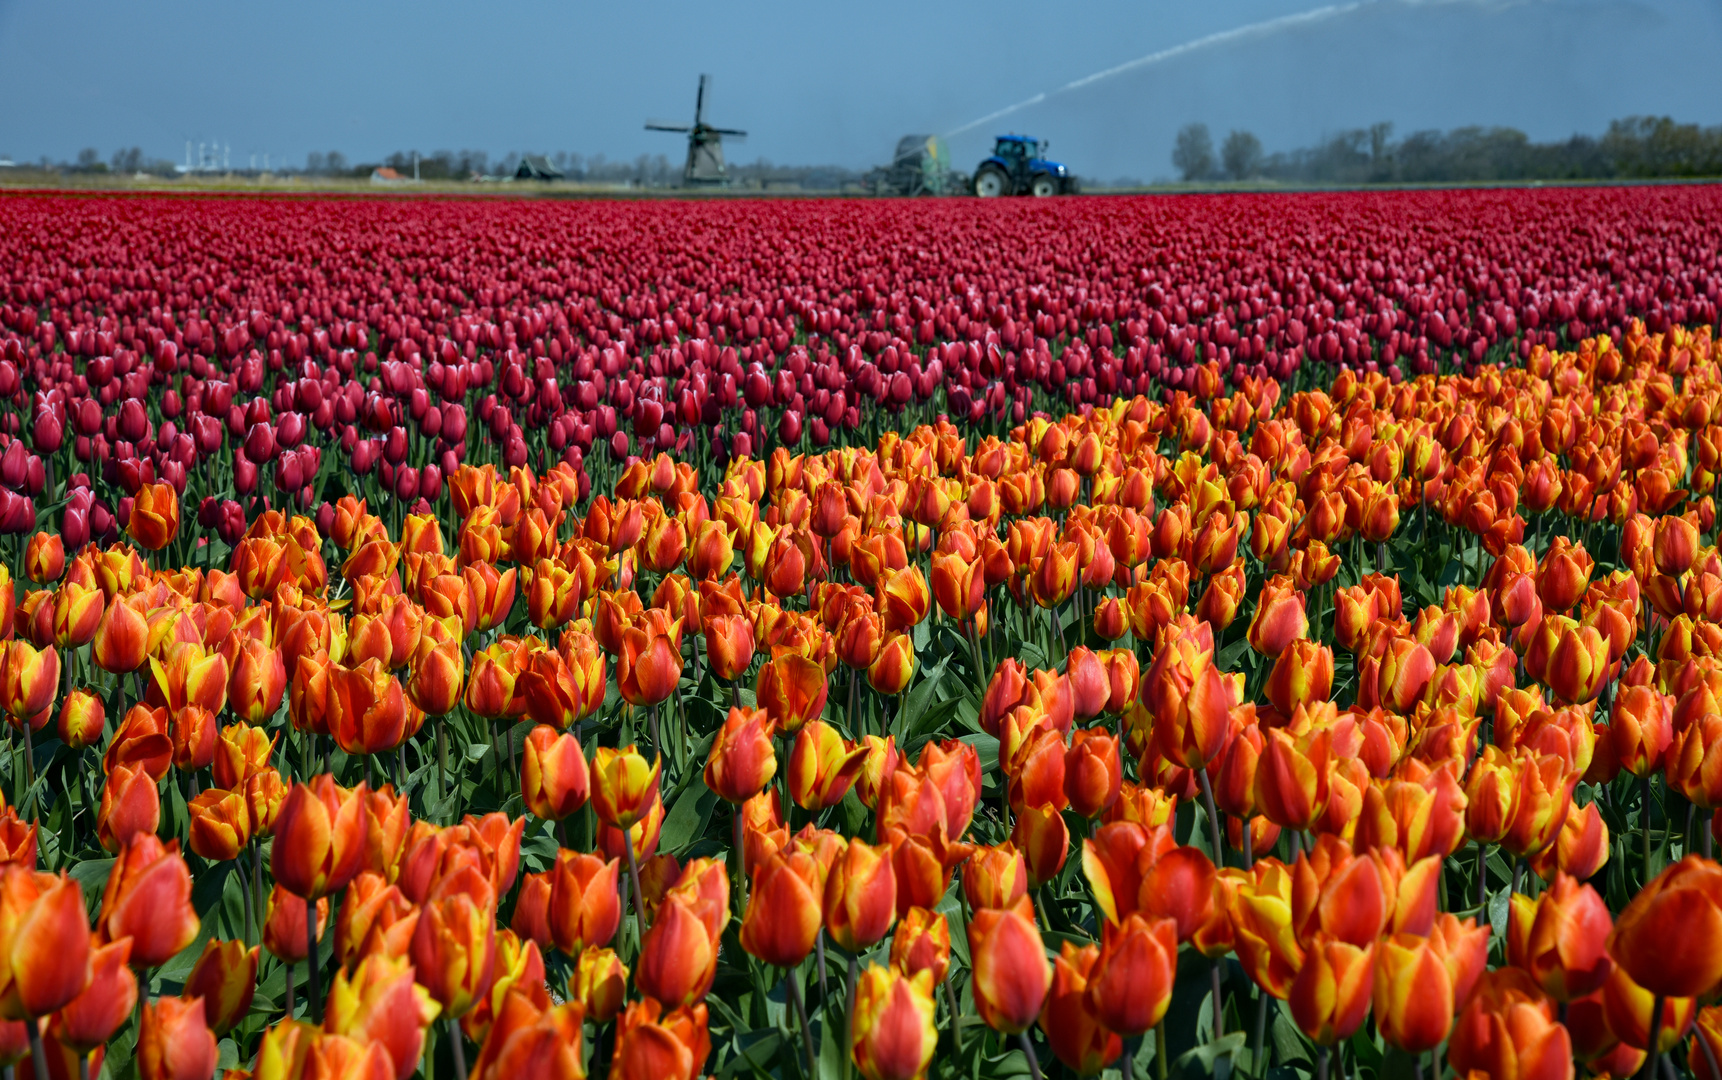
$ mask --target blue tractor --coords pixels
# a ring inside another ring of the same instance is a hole
[[[976,169],[973,182],[974,193],[981,197],[996,197],[1016,194],[1042,197],[1076,193],[1078,189],[1077,178],[1062,164],[1048,160],[1042,156],[1050,144],[1034,138],[1018,135],[997,136],[993,155],[984,160]]]

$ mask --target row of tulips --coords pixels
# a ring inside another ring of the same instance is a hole
[[[118,540],[142,486],[164,481],[197,510],[195,535],[233,544],[264,500],[305,509],[343,492],[446,513],[460,465],[571,464],[585,492],[609,489],[629,456],[663,451],[699,467],[709,488],[729,458],[875,441],[888,417],[949,415],[997,435],[1038,409],[1101,405],[1115,396],[1183,391],[1207,398],[1261,378],[1322,381],[1337,367],[1404,377],[1510,360],[1643,319],[1653,331],[1718,320],[1714,189],[1690,189],[1338,194],[1178,203],[1147,199],[1048,207],[620,204],[577,208],[517,202],[302,203],[21,195],[0,203],[6,234],[34,238],[0,269],[0,401],[0,533],[24,536],[51,519],[74,545]],[[1022,244],[1010,260],[996,252],[1000,212]],[[545,255],[545,235],[566,237],[582,258]],[[922,246],[883,261],[874,254],[909,234]],[[484,238],[456,256],[440,240],[450,234]],[[1467,221],[1468,228],[1429,233],[1418,221]],[[76,473],[82,481],[45,500],[48,483]],[[1082,249],[1045,267],[1032,252]],[[1279,247],[1287,223],[1300,238],[1295,251]]]

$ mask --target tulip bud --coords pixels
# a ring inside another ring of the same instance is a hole
[[[144,1005],[136,1050],[138,1074],[144,1080],[202,1080],[213,1075],[218,1059],[217,1037],[206,1023],[205,1000],[200,997],[191,999],[160,997]]]
[[[186,998],[202,998],[210,1028],[217,1037],[224,1035],[239,1023],[249,1011],[256,987],[259,946],[246,947],[240,941],[220,941],[212,938],[206,942],[204,950],[186,978],[182,995]]]
[[[763,709],[732,707],[723,725],[713,741],[703,777],[708,788],[731,804],[740,804],[755,796],[769,784],[777,769],[776,755],[772,744],[773,722]]]
[[[1051,983],[1051,965],[1047,962],[1041,935],[1031,919],[1016,909],[985,909],[975,912],[967,925],[973,976],[971,987],[977,1011],[987,1025],[1006,1035],[1025,1031],[1038,1017]]]
[[[64,875],[37,874],[31,867],[11,864],[0,867],[0,958],[0,998],[7,1016],[32,1022],[74,1001],[85,991],[91,979],[91,934],[80,885]]]
[[[598,746],[590,766],[591,800],[599,820],[615,829],[628,829],[640,820],[658,800],[658,789],[662,763],[657,757],[650,764],[634,746],[623,749]]]
[[[866,1080],[901,1080],[924,1075],[934,1055],[938,1040],[932,991],[935,981],[928,970],[907,976],[890,968],[869,964],[856,984],[855,1013],[851,1028],[851,1053],[858,1069]]]

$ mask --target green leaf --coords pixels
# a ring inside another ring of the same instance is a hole
[[[893,724],[899,743],[904,743],[920,718],[937,687],[953,654],[948,653],[930,670],[924,669],[925,675],[908,694]]]
[[[99,901],[116,860],[111,857],[84,860],[69,869],[68,876],[80,883],[87,903]]]
[[[689,785],[677,799],[664,819],[660,835],[660,847],[673,852],[680,852],[704,835],[716,804],[719,800],[717,794],[703,783]]]

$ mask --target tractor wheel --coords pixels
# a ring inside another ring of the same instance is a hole
[[[1007,176],[1002,170],[988,165],[977,172],[974,182],[974,193],[980,197],[997,197],[1008,194],[1011,185]]]
[[[1049,197],[1058,194],[1058,185],[1055,179],[1049,175],[1042,174],[1033,178],[1031,185],[1031,194],[1036,197]]]

